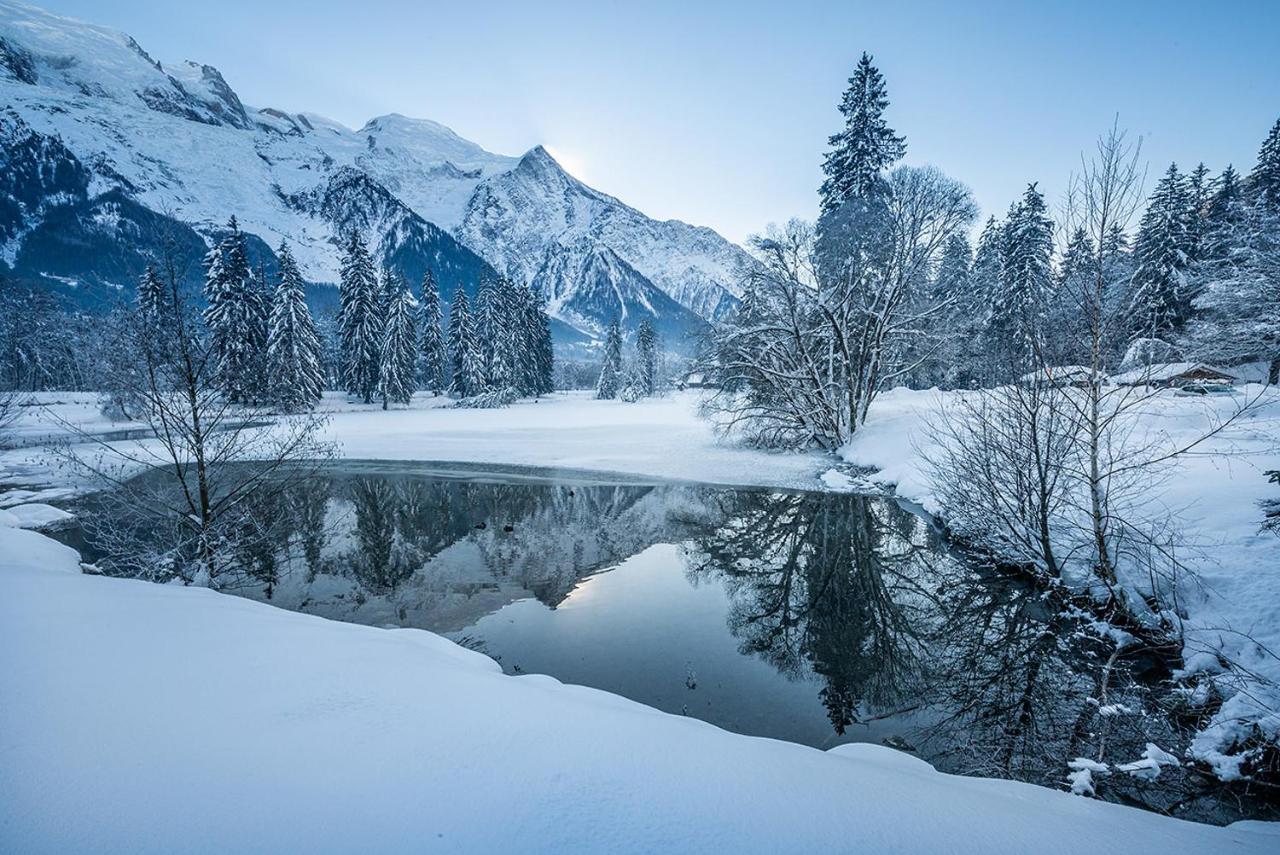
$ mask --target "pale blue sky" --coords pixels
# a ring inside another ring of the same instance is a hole
[[[466,2],[210,0],[43,0],[43,7],[127,31],[160,61],[190,59],[216,65],[248,104],[322,113],[353,127],[388,111],[435,119],[494,152],[517,154],[543,142],[575,175],[653,215],[713,226],[735,241],[786,217],[815,215],[822,152],[840,121],[835,106],[860,51],[871,51],[887,78],[891,98],[890,123],[908,138],[908,163],[933,163],[972,186],[984,213],[1001,213],[1029,180],[1057,196],[1082,151],[1118,112],[1122,125],[1143,136],[1153,177],[1173,159],[1188,167],[1203,159],[1215,172],[1229,162],[1248,170],[1263,136],[1280,114],[1280,1],[1228,2],[915,3],[803,2]]]

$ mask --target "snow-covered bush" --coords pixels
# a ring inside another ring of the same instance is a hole
[[[1157,338],[1136,338],[1129,346],[1125,353],[1120,366],[1121,372],[1158,364],[1177,361],[1179,357],[1179,351],[1174,345]]]
[[[508,407],[519,399],[519,394],[515,389],[508,387],[500,389],[492,390],[458,400],[454,405],[455,408],[488,409]]]

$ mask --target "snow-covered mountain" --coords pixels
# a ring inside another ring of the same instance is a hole
[[[194,276],[203,247],[234,213],[267,266],[274,262],[269,249],[288,239],[307,279],[316,283],[336,282],[340,237],[353,227],[366,232],[376,257],[415,280],[432,268],[448,297],[459,285],[470,290],[495,270],[545,288],[555,318],[592,337],[616,314],[630,327],[649,316],[674,344],[732,307],[747,254],[711,230],[675,221],[658,222],[571,177],[540,145],[519,158],[493,154],[437,123],[391,114],[353,130],[313,114],[245,106],[217,69],[196,62],[159,63],[128,35],[6,0],[0,2],[0,274],[50,283],[78,284],[81,296],[106,288],[127,290],[164,232],[188,248]]]

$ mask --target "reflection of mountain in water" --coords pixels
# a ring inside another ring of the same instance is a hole
[[[288,500],[289,531],[272,560],[275,580],[243,592],[287,608],[365,624],[413,626],[444,632],[459,629],[511,602],[532,597],[554,609],[581,579],[663,540],[681,536],[682,518],[702,512],[705,491],[692,487],[612,486],[491,483],[402,476],[338,476],[311,483]]]

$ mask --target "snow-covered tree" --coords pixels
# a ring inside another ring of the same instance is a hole
[[[453,294],[448,321],[448,344],[451,372],[450,391],[463,399],[484,391],[485,383],[483,357],[468,299],[464,289],[459,285]]]
[[[846,123],[841,131],[829,138],[830,151],[825,155],[823,170],[826,177],[820,188],[821,208],[824,214],[831,212],[852,197],[866,197],[882,193],[885,188],[884,172],[905,154],[905,139],[888,127],[883,115],[889,104],[883,76],[873,64],[871,56],[864,51],[838,108]]]
[[[657,334],[648,318],[642,320],[637,329],[635,342],[636,352],[636,377],[640,394],[644,396],[651,396],[655,394],[657,386]]]
[[[997,292],[993,295],[989,331],[993,351],[1008,359],[1020,361],[1042,345],[1053,286],[1051,260],[1053,245],[1053,225],[1047,216],[1044,198],[1033,182],[1027,188],[1021,200],[1011,210],[1002,230],[1001,253],[1001,275]]]
[[[597,386],[596,397],[600,399],[613,399],[617,397],[620,390],[622,370],[622,344],[618,319],[614,317],[611,321],[607,331],[602,365]]]
[[[341,262],[340,273],[340,305],[338,321],[342,355],[343,382],[348,393],[359,397],[366,403],[371,403],[377,391],[382,331],[382,308],[383,296],[368,249],[358,233],[353,231],[349,237]]]
[[[449,385],[447,366],[448,358],[445,344],[439,290],[433,275],[429,269],[424,275],[419,303],[419,319],[421,334],[419,369],[419,382],[422,387],[437,396],[447,389]]]
[[[387,313],[384,322],[380,353],[378,392],[384,410],[391,403],[410,403],[415,386],[415,376],[418,351],[416,338],[414,300],[408,288],[401,287],[388,297]]]
[[[1280,382],[1280,210],[1260,201],[1254,204],[1243,204],[1233,216],[1230,228],[1214,234],[1221,253],[1197,265],[1193,272],[1193,283],[1199,293],[1194,302],[1197,315],[1187,328],[1187,347],[1202,359],[1231,365],[1249,361],[1262,360],[1268,362],[1270,383]]]
[[[157,328],[160,324],[160,320],[165,316],[167,296],[165,287],[154,265],[148,264],[139,282],[136,296],[138,308],[144,321]]]
[[[261,393],[265,366],[267,326],[267,301],[250,268],[243,236],[233,215],[228,224],[229,234],[206,255],[206,277],[204,291],[207,307],[204,312],[205,323],[210,333],[217,382],[230,401],[241,404],[255,402]]]
[[[1137,267],[1134,273],[1130,302],[1130,323],[1135,333],[1153,337],[1163,338],[1183,327],[1190,313],[1190,299],[1186,271],[1191,260],[1192,236],[1189,219],[1190,204],[1186,180],[1173,163],[1157,184],[1149,200],[1147,209],[1140,222],[1135,251]]]
[[[1257,164],[1248,179],[1250,196],[1273,208],[1280,208],[1280,119],[1277,119],[1263,143],[1259,152]]]
[[[306,303],[302,277],[287,244],[282,243],[278,250],[279,278],[273,297],[269,321],[268,344],[268,361],[269,397],[282,411],[292,412],[310,409],[320,400],[323,385],[321,366],[321,346],[314,320]]]

